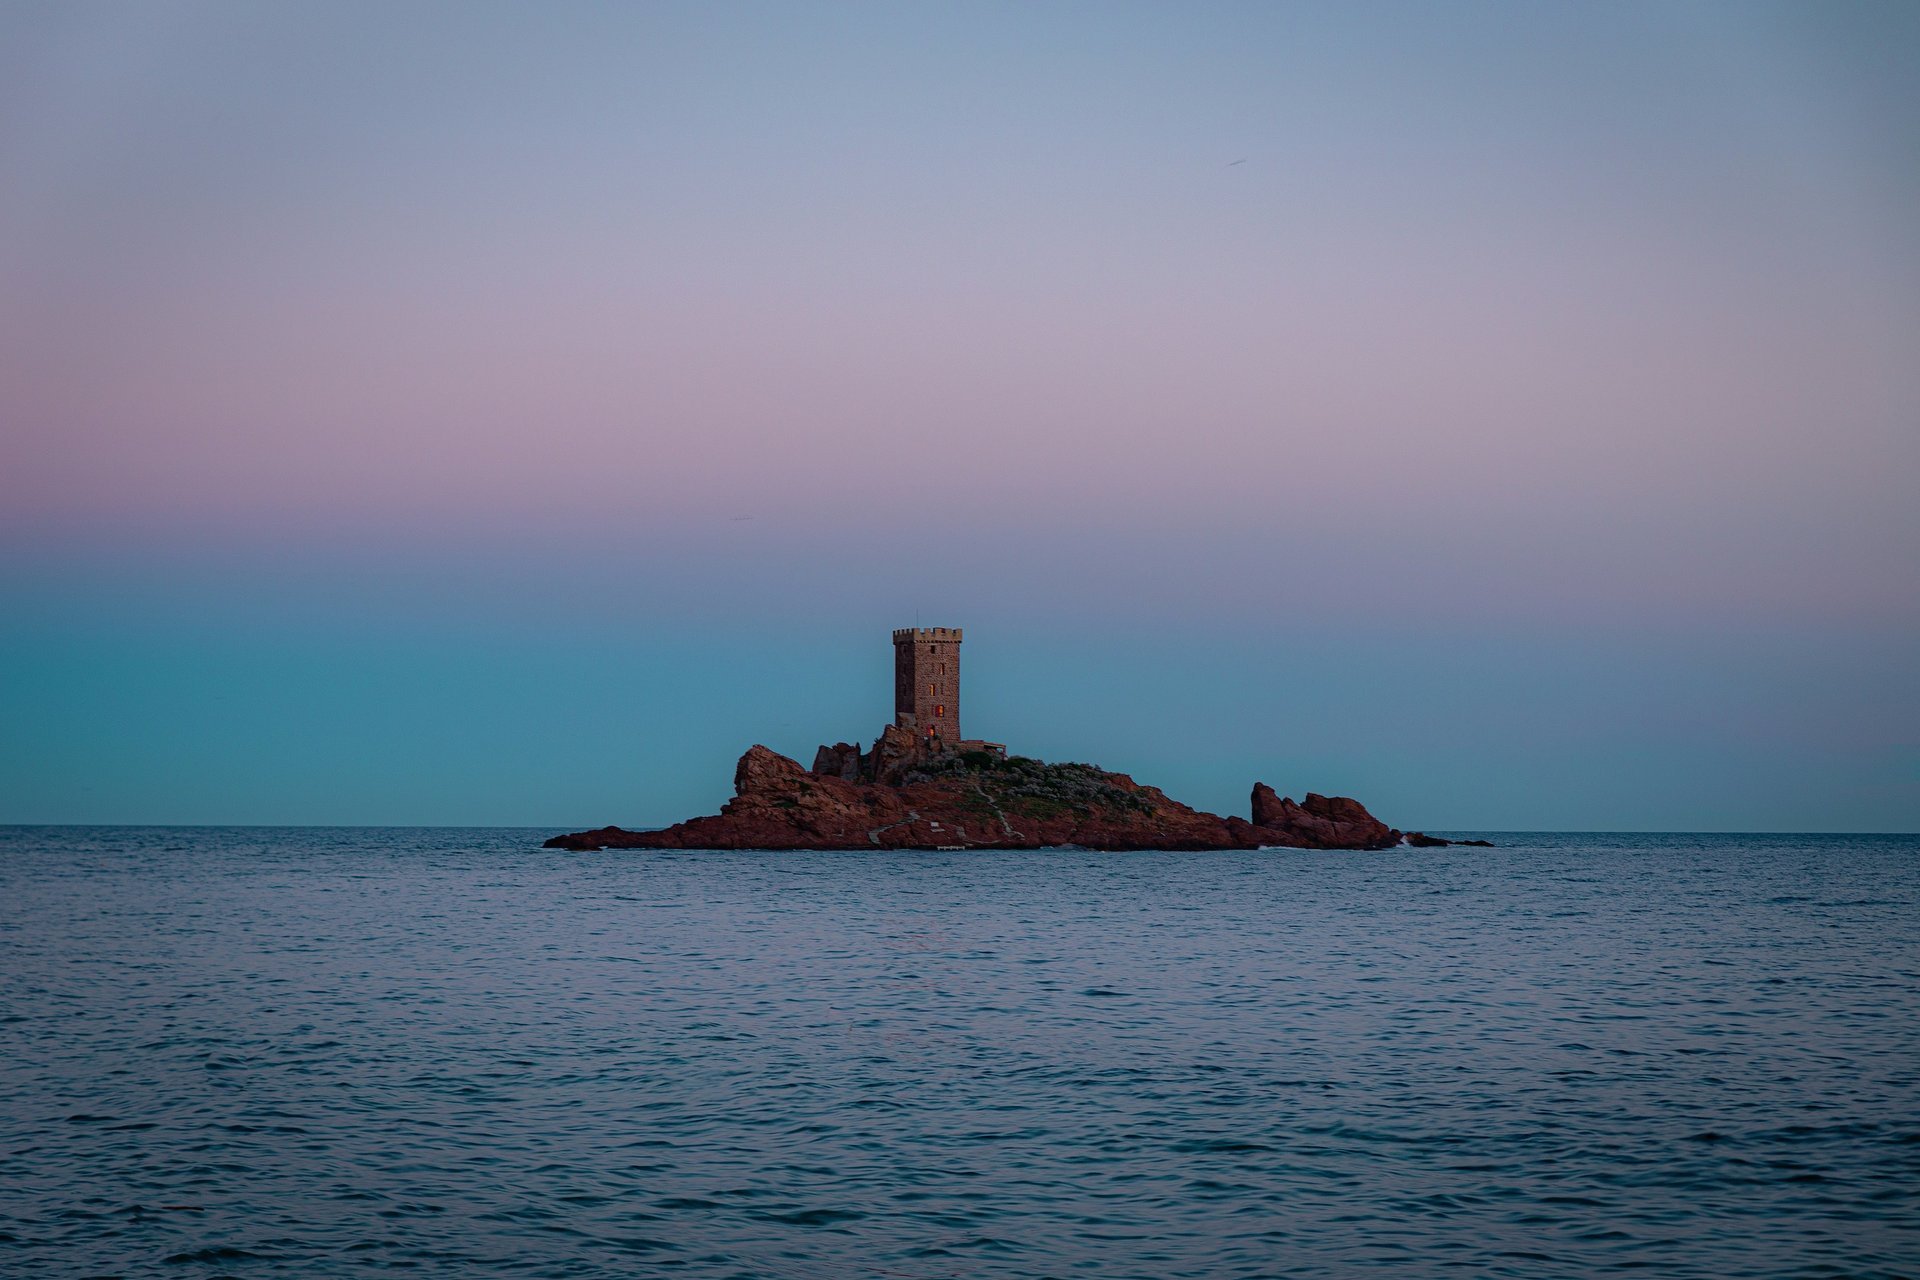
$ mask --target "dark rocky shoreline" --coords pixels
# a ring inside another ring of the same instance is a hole
[[[577,850],[610,848],[816,850],[860,848],[913,849],[1027,849],[1070,845],[1100,851],[1242,849],[1274,847],[1339,850],[1380,850],[1400,844],[1404,834],[1377,820],[1358,800],[1309,793],[1298,803],[1257,782],[1251,795],[1251,820],[1193,809],[1127,777],[1084,764],[1055,764],[976,751],[949,755],[901,770],[889,781],[860,781],[826,770],[809,771],[794,760],[756,744],[739,759],[735,775],[735,796],[718,815],[695,818],[660,830],[634,831],[612,827],[555,836],[544,847]],[[1416,832],[1408,842],[1427,847],[1454,843]]]

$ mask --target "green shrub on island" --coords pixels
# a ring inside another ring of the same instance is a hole
[[[997,803],[1018,813],[1044,818],[1070,811],[1086,811],[1097,807],[1152,815],[1154,808],[1144,795],[1114,784],[1107,773],[1089,764],[1075,762],[1051,764],[1025,756],[1000,757],[987,751],[970,751],[928,761],[909,771],[902,780],[905,784],[969,779]]]

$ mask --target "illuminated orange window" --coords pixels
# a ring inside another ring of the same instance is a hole
[[[935,696],[937,693],[937,686],[931,682],[929,685],[929,696]]]
[[[945,713],[945,709],[944,705],[937,705],[935,711],[936,717],[944,717]]]

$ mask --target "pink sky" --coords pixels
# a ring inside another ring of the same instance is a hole
[[[1010,8],[498,11],[77,6],[15,9],[0,25],[0,549],[17,581],[80,599],[146,577],[242,585],[295,560],[337,585],[369,561],[459,580],[491,567],[501,597],[612,576],[684,602],[740,580],[812,618],[918,599],[1040,629],[1058,599],[1155,635],[1212,615],[1224,626],[1385,622],[1414,615],[1461,625],[1677,629],[1827,626],[1838,642],[1920,634],[1920,237],[1920,107],[1899,52],[1916,33],[1901,10],[1791,5],[1571,10]]]

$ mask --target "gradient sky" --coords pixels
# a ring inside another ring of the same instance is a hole
[[[818,741],[872,737],[890,714],[890,628],[919,621],[967,628],[965,729],[1050,759],[1094,759],[1213,809],[1244,813],[1250,783],[1357,795],[1397,826],[1439,828],[1920,830],[1920,6],[1888,5],[633,5],[0,3],[0,822],[646,824],[712,810],[751,741],[809,759]]]

